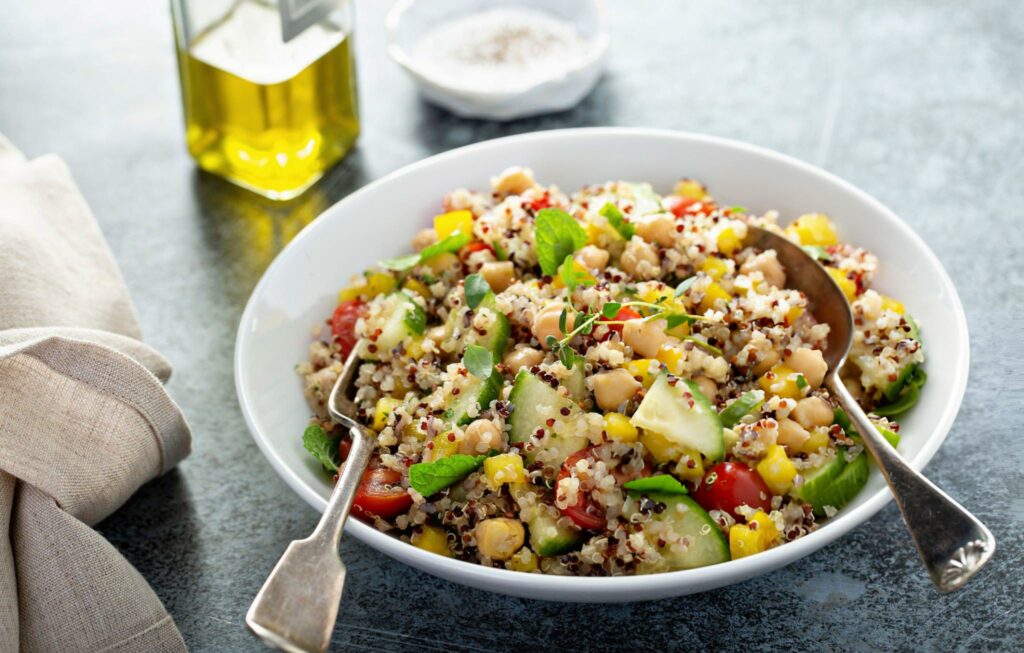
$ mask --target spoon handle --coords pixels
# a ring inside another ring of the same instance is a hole
[[[995,540],[988,528],[969,512],[909,465],[877,430],[835,373],[830,373],[826,379],[826,386],[851,419],[865,446],[886,479],[918,551],[927,568],[933,582],[941,592],[950,592],[963,586],[991,557],[995,549]]]
[[[334,627],[344,586],[345,568],[339,556],[338,547],[344,525],[352,506],[357,489],[376,443],[376,438],[363,427],[348,420],[342,424],[347,425],[352,438],[352,446],[320,522],[308,538],[292,542],[273,570],[248,611],[246,621],[250,628],[268,644],[286,651],[318,652],[327,650]]]

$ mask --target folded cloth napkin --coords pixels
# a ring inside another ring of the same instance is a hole
[[[190,450],[190,431],[181,413],[162,386],[172,369],[161,355],[143,343],[137,317],[126,288],[100,230],[61,159],[49,155],[29,162],[0,135],[0,650],[4,652],[174,652],[187,650],[175,624],[145,580],[106,540],[90,527],[120,507],[142,484],[173,468]]]

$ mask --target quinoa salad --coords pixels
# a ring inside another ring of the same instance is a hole
[[[568,192],[539,183],[528,169],[509,168],[484,191],[457,189],[446,195],[431,227],[411,235],[411,254],[384,261],[348,282],[331,317],[315,328],[309,359],[298,366],[313,415],[302,444],[335,479],[351,445],[342,429],[333,426],[324,405],[351,351],[358,357],[355,418],[377,433],[377,446],[355,498],[354,515],[381,530],[435,554],[520,572],[596,576],[660,572],[705,566],[758,553],[804,536],[853,499],[868,480],[869,462],[858,435],[822,383],[828,368],[822,354],[830,327],[817,323],[802,292],[787,288],[786,273],[773,250],[759,251],[743,245],[749,224],[768,229],[799,243],[827,269],[852,305],[855,341],[841,378],[894,448],[900,442],[898,417],[915,403],[925,379],[919,328],[901,303],[870,288],[880,261],[863,248],[841,243],[830,218],[818,213],[787,217],[719,204],[698,181],[683,178],[664,196],[646,183],[611,181]]]

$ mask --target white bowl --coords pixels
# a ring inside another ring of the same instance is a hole
[[[601,128],[548,131],[492,140],[440,154],[390,174],[345,198],[304,229],[272,263],[252,294],[239,326],[235,355],[236,384],[242,411],[259,447],[283,479],[316,509],[323,511],[331,488],[330,480],[303,449],[300,438],[310,413],[293,366],[307,357],[311,326],[323,321],[334,308],[338,288],[350,277],[383,258],[407,252],[412,234],[429,223],[445,193],[458,187],[487,188],[490,176],[513,164],[531,167],[540,181],[568,189],[612,179],[647,181],[664,192],[681,176],[702,179],[722,204],[741,204],[757,212],[775,208],[788,219],[809,211],[825,212],[836,221],[842,240],[869,248],[882,261],[875,286],[902,300],[921,325],[926,346],[929,377],[918,404],[903,422],[901,451],[915,469],[922,469],[944,440],[961,403],[968,375],[969,344],[966,322],[956,290],[937,258],[913,231],[876,200],[833,175],[789,157],[744,143],[685,133],[639,129]],[[433,574],[474,587],[523,597],[585,602],[625,602],[699,592],[750,578],[798,560],[865,522],[892,498],[879,473],[873,469],[868,484],[856,499],[816,532],[758,555],[703,568],[645,576],[596,578],[547,576],[494,569],[435,555],[406,544],[354,519],[346,524],[346,532],[396,559]]]
[[[508,120],[544,113],[566,110],[574,106],[593,88],[603,71],[609,43],[606,13],[603,0],[501,0],[432,0],[428,1],[399,0],[389,13],[386,22],[389,42],[388,53],[416,82],[425,98],[463,117]],[[442,21],[484,10],[517,6],[544,11],[575,26],[587,42],[587,55],[579,65],[534,83],[511,85],[498,91],[468,87],[455,80],[441,78],[422,65],[413,55],[418,39],[428,30]]]

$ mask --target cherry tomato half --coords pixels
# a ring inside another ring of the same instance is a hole
[[[581,491],[578,495],[577,503],[562,510],[564,514],[580,527],[587,530],[602,530],[605,526],[606,521],[604,509],[596,503],[588,491]],[[555,483],[572,475],[572,470],[578,461],[585,458],[595,459],[594,451],[595,447],[590,447],[570,455],[563,464]],[[610,471],[620,485],[635,478],[648,476],[653,473],[653,468],[649,461],[645,460],[643,468],[637,473],[624,470],[619,465]]]
[[[386,468],[375,468],[367,470],[364,474],[354,499],[353,510],[359,516],[370,519],[374,516],[378,516],[382,518],[390,518],[405,512],[412,504],[412,498],[400,484],[402,479],[402,473]]]
[[[706,510],[720,510],[731,514],[736,517],[742,516],[735,511],[737,507],[744,505],[767,512],[771,510],[771,501],[772,493],[758,473],[744,464],[731,462],[723,462],[715,465],[707,472],[692,495],[694,500]]]
[[[641,314],[628,308],[620,308],[612,321],[617,322],[643,318]],[[613,331],[618,333],[621,335],[624,325],[620,324],[608,324],[609,333],[609,337]]]
[[[341,302],[336,308],[330,320],[331,329],[334,337],[340,345],[342,357],[347,358],[358,340],[355,334],[356,323],[363,313],[365,305],[363,301],[356,299]]]

